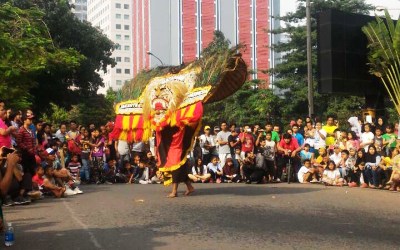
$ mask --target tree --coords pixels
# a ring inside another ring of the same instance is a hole
[[[394,23],[388,11],[385,9],[385,15],[386,19],[384,20],[378,16],[376,16],[376,21],[371,22],[362,28],[363,31],[367,37],[369,42],[369,57],[368,57],[370,68],[370,73],[379,78],[381,82],[385,87],[390,97],[393,102],[398,113],[400,116],[400,22]]]
[[[43,21],[44,14],[39,9],[34,7],[25,10],[15,7],[8,3],[0,4],[0,98],[7,100],[8,105],[21,109],[29,106],[33,97],[29,91],[38,86],[37,82],[33,80],[34,77],[44,72],[50,67],[57,67],[72,71],[78,67],[80,63],[84,58],[75,50],[71,48],[61,49],[55,46],[50,36],[46,25]]]
[[[277,52],[283,53],[282,62],[273,69],[269,70],[269,72],[276,75],[276,86],[281,89],[285,100],[281,110],[283,114],[284,119],[287,120],[294,116],[306,116],[308,112],[307,93],[307,85],[306,30],[305,24],[306,12],[305,4],[306,0],[298,0],[299,4],[296,11],[280,18],[284,21],[286,26],[282,29],[271,31],[275,33],[285,34],[289,37],[288,42],[284,42],[273,45],[273,49]],[[316,79],[317,62],[316,55],[317,48],[316,31],[316,22],[315,18],[318,12],[330,9],[336,9],[354,13],[366,14],[374,8],[362,0],[313,0],[311,7],[312,42],[313,54],[312,62],[313,68],[313,79]],[[315,114],[320,116],[327,113],[328,110],[337,112],[338,108],[347,116],[359,110],[359,104],[363,102],[361,97],[350,97],[335,95],[321,95],[317,93],[317,82],[313,81],[314,89]],[[355,102],[355,105],[346,105],[347,109],[342,106],[338,107],[335,103],[342,103],[350,101]]]
[[[44,13],[42,22],[46,25],[54,46],[63,49],[72,49],[78,51],[83,58],[78,67],[73,69],[59,66],[55,64],[47,65],[44,70],[34,76],[34,79],[37,83],[30,92],[33,97],[34,109],[38,111],[44,111],[49,108],[48,103],[52,102],[56,104],[69,109],[71,105],[79,103],[81,100],[90,97],[97,92],[98,88],[104,86],[104,84],[98,72],[102,71],[106,72],[108,67],[114,67],[115,61],[111,57],[114,45],[99,29],[92,27],[90,23],[79,21],[71,11],[67,0],[14,0],[11,4],[25,10],[28,10],[35,6]]]

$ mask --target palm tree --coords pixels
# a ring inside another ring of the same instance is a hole
[[[378,77],[390,96],[400,117],[400,20],[395,24],[386,9],[385,11],[385,20],[376,15],[376,21],[371,22],[362,28],[362,30],[368,38],[369,44],[368,43],[369,53],[368,57],[370,69],[370,73]]]

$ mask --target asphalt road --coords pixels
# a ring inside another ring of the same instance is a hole
[[[196,191],[192,197],[183,197],[184,186],[180,187],[180,196],[173,199],[165,198],[169,190],[161,185],[89,185],[80,187],[85,193],[81,195],[56,200],[49,198],[35,202],[30,205],[4,208],[6,219],[14,223],[16,242],[12,249],[66,249],[71,250],[86,249],[362,249],[400,249],[400,193],[393,193],[385,191],[343,187],[339,188],[317,185],[283,184],[259,185],[231,184],[195,184]]]

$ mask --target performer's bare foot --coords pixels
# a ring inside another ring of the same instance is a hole
[[[167,196],[165,197],[169,198],[173,198],[177,197],[177,193],[171,193]]]
[[[187,190],[184,194],[185,196],[189,196],[195,191],[193,187],[192,188]]]

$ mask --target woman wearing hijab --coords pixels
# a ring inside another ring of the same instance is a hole
[[[365,182],[368,183],[370,188],[381,188],[382,186],[381,182],[382,176],[382,170],[379,166],[379,165],[381,161],[381,156],[378,154],[374,145],[370,145],[368,148],[368,151],[365,156],[365,175],[366,179]]]

